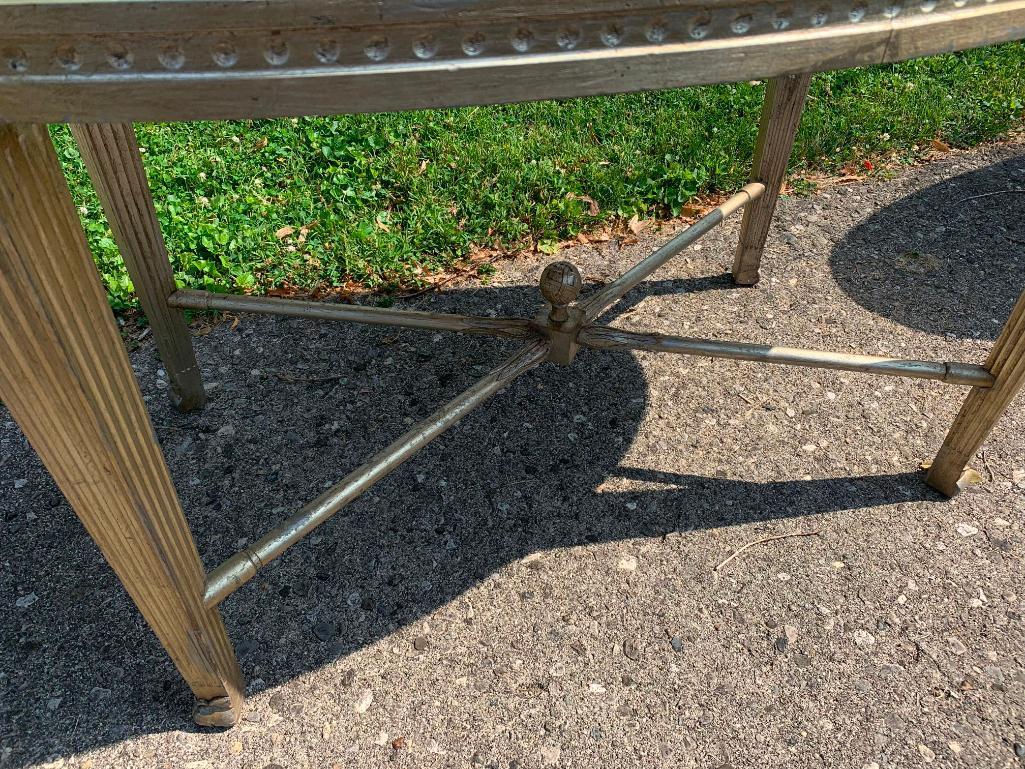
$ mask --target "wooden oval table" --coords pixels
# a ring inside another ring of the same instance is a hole
[[[737,284],[753,285],[812,72],[874,64],[1025,38],[1025,0],[704,0],[547,0],[66,0],[0,0],[0,270],[0,395],[198,698],[193,717],[202,725],[232,725],[240,715],[245,687],[217,605],[270,561],[519,375],[545,361],[568,366],[579,348],[650,350],[929,378],[971,388],[926,480],[951,496],[965,467],[1025,379],[1025,297],[1018,302],[984,365],[907,360],[629,332],[595,324],[597,317],[660,266],[729,216],[743,209],[742,229],[732,269]],[[750,184],[623,275],[579,300],[581,278],[574,265],[560,261],[546,268],[539,287],[545,302],[533,318],[481,318],[177,290],[166,254],[131,122],[363,112],[509,102],[755,79],[769,79]],[[519,352],[249,547],[207,573],[198,555],[95,268],[45,124],[70,123],[155,337],[179,409],[201,408],[205,393],[181,310],[207,308],[498,335],[524,340]]]

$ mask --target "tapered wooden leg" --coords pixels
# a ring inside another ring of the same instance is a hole
[[[927,482],[943,494],[953,497],[959,490],[959,480],[967,464],[979,449],[987,436],[1011,401],[1025,384],[1025,292],[1019,299],[992,350],[985,366],[996,379],[993,388],[974,388],[970,391],[927,474]]]
[[[202,407],[205,401],[205,393],[188,329],[181,311],[168,307],[167,299],[177,288],[160,229],[133,127],[129,124],[74,124],[71,128],[102,205],[150,326],[170,382],[172,402],[179,410],[186,411]]]
[[[732,270],[734,281],[739,285],[755,285],[759,280],[759,268],[763,250],[786,170],[810,82],[810,73],[778,77],[769,81],[765,94],[753,164],[751,180],[763,183],[767,189],[761,197],[745,207],[740,238]]]
[[[157,442],[45,126],[0,125],[0,395],[92,537],[93,537],[200,702],[194,714],[201,724],[228,725],[238,718],[245,687],[219,612],[203,607],[204,571]]]

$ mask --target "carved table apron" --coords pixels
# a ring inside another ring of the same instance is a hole
[[[77,0],[72,2],[0,0],[0,395],[198,698],[193,717],[203,725],[232,725],[242,712],[244,684],[217,605],[281,553],[518,376],[545,361],[569,366],[579,348],[648,350],[926,378],[972,387],[925,480],[952,496],[965,466],[1025,380],[1025,296],[1019,300],[984,365],[906,360],[631,332],[595,324],[597,317],[663,264],[733,213],[744,211],[732,272],[737,284],[753,285],[812,72],[891,61],[1025,38],[1025,0],[781,0],[777,2],[562,0],[272,0]],[[483,318],[177,290],[164,246],[131,122],[331,114],[521,101],[755,79],[769,78],[749,185],[618,278],[578,301],[582,280],[574,265],[559,261],[545,268],[539,288],[545,302],[534,318]],[[182,312],[184,308],[232,310],[521,338],[520,351],[245,550],[206,573],[187,525],[99,280],[45,125],[70,123],[150,324],[179,409],[200,408],[206,398]]]

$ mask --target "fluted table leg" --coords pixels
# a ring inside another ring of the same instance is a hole
[[[101,285],[47,129],[41,125],[0,125],[0,393],[1,397],[200,702],[194,714],[200,724],[227,725],[238,719],[245,687],[219,612],[203,606],[204,570],[151,425],[119,333]]]

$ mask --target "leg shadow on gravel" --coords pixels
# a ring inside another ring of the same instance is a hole
[[[838,286],[863,307],[906,326],[935,334],[950,334],[963,338],[995,339],[1023,287],[1022,275],[1025,263],[1025,156],[1020,156],[951,178],[904,198],[878,212],[848,232],[831,254],[831,267]]]
[[[648,393],[643,372],[631,355],[584,352],[569,369],[545,365],[523,377],[298,545],[222,605],[246,677],[273,687],[336,660],[429,614],[512,562],[546,549],[935,497],[914,474],[767,483],[660,473],[620,465],[641,421]],[[180,415],[170,409],[152,348],[132,355],[170,469],[208,569],[252,541],[507,356],[512,345],[490,339],[245,316],[236,330],[223,323],[195,342],[212,399],[203,413]],[[3,477],[27,482],[0,486],[3,522],[2,584],[8,615],[2,624],[1,711],[6,766],[21,767],[143,734],[189,728],[190,696],[164,653],[16,428],[6,415],[0,421]],[[536,306],[536,289],[526,287],[451,292],[419,303],[424,310],[529,315]],[[596,492],[604,480],[617,475],[670,486],[628,494]],[[36,595],[15,608],[16,597]]]

